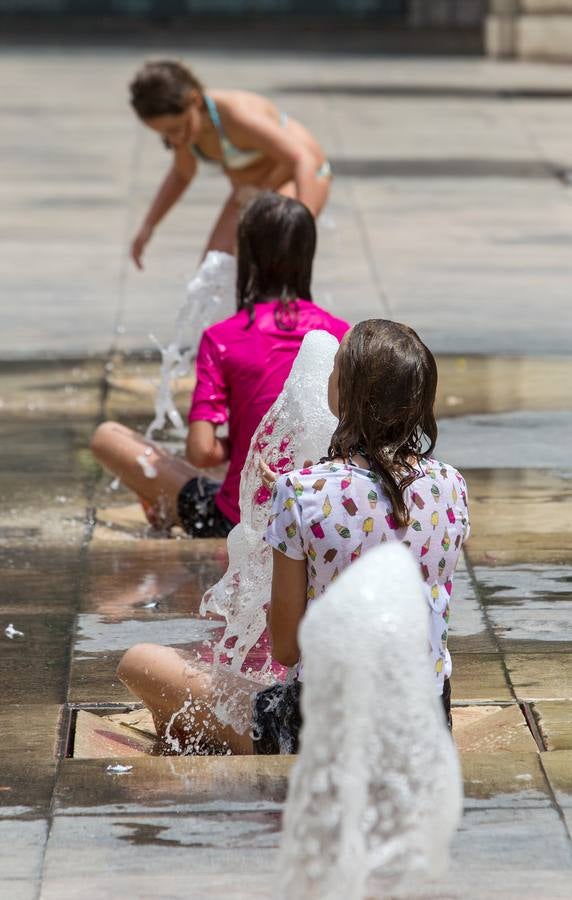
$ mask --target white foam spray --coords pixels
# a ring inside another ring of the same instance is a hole
[[[175,334],[171,342],[164,348],[153,335],[149,336],[161,353],[160,377],[155,400],[155,415],[146,432],[146,437],[151,438],[155,432],[170,427],[180,439],[186,436],[186,427],[174,402],[172,394],[172,383],[174,379],[183,377],[189,373],[192,361],[195,357],[201,336],[205,328],[236,313],[236,259],[232,255],[217,251],[210,251],[201,264],[196,274],[188,284],[186,298],[178,313],[175,325]]]
[[[304,660],[303,719],[300,754],[291,773],[280,856],[280,900],[362,900],[367,896],[386,896],[418,876],[432,877],[447,865],[449,844],[460,817],[462,801],[461,777],[457,756],[435,688],[428,651],[430,626],[419,570],[405,548],[396,543],[374,548],[341,574],[322,597],[311,605],[300,629],[301,654]]]
[[[272,550],[262,539],[267,524],[271,495],[261,484],[259,461],[261,456],[275,471],[282,472],[300,468],[306,460],[316,461],[326,453],[336,422],[327,405],[327,383],[339,342],[331,335],[323,331],[313,331],[306,335],[282,392],[261,422],[253,437],[241,477],[240,492],[241,521],[228,535],[228,567],[224,577],[203,595],[200,611],[202,615],[213,613],[224,616],[227,622],[224,634],[214,649],[216,667],[232,646],[232,655],[228,664],[220,666],[223,672],[240,672],[249,652],[259,640],[265,628],[266,618],[265,608],[269,601],[272,572]],[[215,711],[220,720],[242,734],[251,727],[247,704],[235,702],[227,690],[222,691]],[[272,663],[270,653],[257,677],[262,679]]]

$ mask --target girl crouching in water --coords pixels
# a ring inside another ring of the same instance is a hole
[[[310,211],[298,201],[264,191],[245,208],[238,231],[237,290],[237,314],[208,328],[201,337],[196,363],[196,385],[189,413],[185,458],[174,456],[141,435],[113,421],[99,426],[92,439],[92,450],[99,462],[139,496],[151,522],[165,529],[177,524],[193,537],[225,537],[240,518],[239,505],[240,476],[254,431],[281,391],[306,333],[314,329],[326,330],[340,340],[350,326],[313,303],[310,284],[316,243],[316,225]],[[228,461],[228,470],[222,484],[198,475],[199,469],[216,467]],[[228,423],[228,437],[219,437],[216,429]],[[145,468],[151,466],[156,472],[155,478],[146,477]]]
[[[300,703],[303,675],[297,636],[299,626],[309,604],[316,602],[343,569],[368,550],[387,540],[405,544],[421,568],[430,618],[431,649],[436,691],[442,696],[445,712],[450,721],[450,688],[451,660],[447,648],[448,623],[455,565],[469,530],[465,480],[456,469],[431,457],[438,432],[433,410],[438,373],[433,355],[409,327],[383,320],[370,320],[357,324],[342,340],[329,381],[328,404],[339,421],[326,456],[320,463],[280,476],[275,483],[271,513],[265,539],[273,547],[273,573],[268,621],[274,659],[294,669],[293,678],[260,691],[260,685],[239,676],[234,679],[235,689],[251,707],[253,734],[238,735],[230,726],[222,727],[211,710],[212,682],[208,672],[195,670],[178,650],[141,644],[128,651],[119,665],[119,677],[152,711],[160,736],[169,728],[183,747],[192,745],[193,733],[202,730],[208,737],[204,752],[264,753],[297,752],[301,722]],[[190,733],[183,716],[176,712],[192,699],[194,720]],[[264,477],[267,483],[274,477],[268,469]]]

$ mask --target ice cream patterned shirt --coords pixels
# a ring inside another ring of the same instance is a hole
[[[452,667],[447,645],[449,613],[453,587],[453,575],[463,542],[469,537],[469,525],[466,484],[460,473],[451,466],[425,457],[418,464],[419,476],[403,494],[411,517],[408,527],[398,528],[393,518],[391,505],[377,476],[368,470],[352,465],[329,461],[280,476],[275,485],[272,508],[264,539],[275,549],[294,559],[307,559],[307,598],[309,604],[319,597],[344,568],[368,550],[382,542],[396,540],[408,546],[419,565],[426,588],[426,597],[430,612],[430,640],[437,690],[442,694],[444,678],[450,676]]]

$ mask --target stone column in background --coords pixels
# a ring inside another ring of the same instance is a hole
[[[523,59],[535,59],[551,61],[572,61],[572,0],[490,0],[489,11],[485,27],[485,43],[487,54],[496,57],[517,57]]]

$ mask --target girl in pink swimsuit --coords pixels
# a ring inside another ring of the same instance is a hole
[[[238,234],[237,314],[207,329],[201,337],[196,364],[196,385],[188,417],[189,425],[185,458],[174,456],[141,435],[113,421],[100,424],[92,439],[92,450],[99,462],[139,496],[150,520],[164,529],[177,524],[194,537],[224,537],[239,520],[239,479],[254,431],[281,391],[306,333],[317,328],[327,331],[340,340],[349,327],[345,321],[336,318],[312,302],[310,283],[316,240],[315,222],[309,210],[298,201],[270,192],[263,192],[249,204],[242,217]],[[228,462],[228,469],[222,484],[200,476],[199,469],[216,467]],[[155,478],[147,478],[140,462],[142,456],[156,470]],[[228,424],[228,436],[220,436],[217,429]]]

